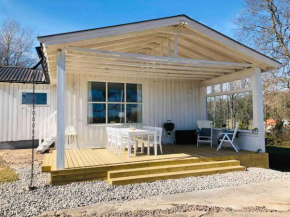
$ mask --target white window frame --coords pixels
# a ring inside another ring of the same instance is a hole
[[[30,104],[22,104],[22,93],[33,93],[33,89],[20,89],[19,92],[19,103],[20,107],[31,107],[34,105]],[[35,93],[46,93],[47,95],[47,104],[35,104],[36,107],[49,107],[50,105],[50,94],[49,90],[41,90],[37,89],[36,88]]]
[[[86,113],[87,125],[91,126],[95,125],[99,126],[104,125],[117,125],[126,124],[127,122],[127,110],[126,105],[129,104],[140,104],[142,107],[142,123],[144,118],[143,116],[144,112],[143,103],[144,98],[143,97],[143,92],[144,84],[140,82],[134,82],[136,81],[129,82],[131,81],[126,82],[118,81],[113,81],[95,80],[87,80],[86,83],[86,100],[87,104],[86,109]],[[88,88],[88,83],[91,82],[102,82],[106,84],[106,98],[104,102],[89,102],[88,99],[88,92],[87,94]],[[96,104],[105,104],[106,106],[106,123],[88,123],[88,104],[91,104],[89,103]],[[123,104],[124,106],[124,115],[125,113],[124,119],[124,123],[108,123],[108,105],[111,104]],[[108,102],[108,83],[117,83],[124,84],[124,102]],[[142,102],[127,102],[127,89],[126,84],[138,84],[142,85]]]
[[[209,85],[205,86],[206,90],[205,98],[206,108],[206,119],[208,119],[207,102],[207,98],[210,97],[220,96],[224,95],[228,95],[236,93],[240,93],[249,92],[252,94],[253,94],[253,90],[252,81],[250,80],[250,84],[249,87],[245,87],[244,85],[244,81],[245,79],[251,79],[251,76],[249,76],[247,77],[230,81],[226,81],[221,83],[216,83]],[[233,82],[240,80],[242,85],[241,84],[241,88],[235,89],[233,87]],[[230,90],[225,91],[224,89],[223,91],[223,84],[229,82],[230,84]],[[216,85],[220,85],[220,92],[214,92],[214,86]],[[237,130],[240,132],[249,133],[253,132],[250,130]],[[210,88],[211,92],[212,93],[207,93],[208,88]],[[215,130],[223,130],[220,128],[212,128]],[[252,115],[254,116],[254,114]],[[254,117],[253,118],[254,121]]]

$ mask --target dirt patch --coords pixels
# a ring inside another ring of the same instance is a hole
[[[30,164],[31,162],[31,149],[20,149],[14,150],[16,149],[12,150],[0,150],[0,164],[9,166],[14,168],[26,166]],[[36,151],[35,154],[35,164],[38,165],[42,164],[44,157],[44,155],[42,154],[36,154]]]

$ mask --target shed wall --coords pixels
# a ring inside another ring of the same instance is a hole
[[[27,89],[32,90],[32,84],[20,84],[0,83],[0,142],[6,141],[10,141],[31,140],[32,136],[32,106],[25,106],[21,105],[20,92],[23,89]],[[37,106],[35,110],[36,118],[36,140],[38,137],[38,127],[41,122],[55,110],[55,85],[46,85],[42,84],[40,85],[36,85],[36,89],[44,90],[48,91],[48,106]]]

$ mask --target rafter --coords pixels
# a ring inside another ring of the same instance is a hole
[[[207,67],[220,68],[225,68],[240,69],[245,68],[252,67],[252,64],[242,63],[223,62],[203,60],[190,59],[176,58],[154,56],[144,55],[133,54],[117,52],[109,51],[97,50],[82,48],[68,47],[70,48],[67,48],[69,52],[76,55],[84,53],[92,54],[90,55],[95,56],[101,56],[106,57],[110,59],[115,59],[131,61],[135,61],[148,62],[164,64],[171,64],[191,66]]]

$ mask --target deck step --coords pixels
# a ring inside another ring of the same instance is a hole
[[[134,169],[123,170],[115,171],[108,171],[108,180],[111,185],[121,185],[137,183],[144,182],[150,182],[159,180],[174,179],[183,178],[193,176],[200,176],[217,174],[238,171],[244,171],[247,169],[243,166],[241,166],[239,161],[233,160],[225,161],[208,162],[188,164],[171,166],[166,166],[146,168]]]
[[[151,174],[163,173],[192,170],[202,169],[215,168],[230,166],[239,166],[241,163],[237,160],[229,160],[225,161],[217,161],[207,162],[193,163],[181,164],[169,165],[150,167],[143,168],[129,169],[120,170],[108,171],[108,178],[116,178],[129,176],[133,176]]]

